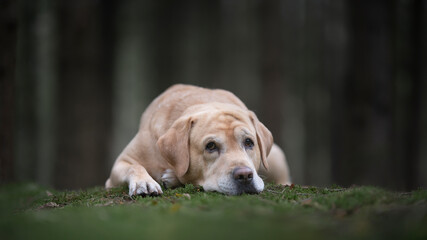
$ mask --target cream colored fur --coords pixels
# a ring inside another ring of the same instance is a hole
[[[270,132],[244,104],[233,94],[224,90],[213,90],[187,85],[173,85],[153,101],[142,115],[139,131],[115,161],[111,174],[105,185],[109,188],[125,184],[129,186],[129,195],[155,195],[162,194],[161,184],[165,187],[177,187],[187,183],[201,186],[207,191],[216,191],[233,195],[248,192],[254,193],[262,191],[264,187],[264,181],[260,178],[281,184],[290,184],[290,175],[285,156],[281,149],[273,143],[273,138]],[[250,190],[239,188],[232,176],[232,170],[237,167],[249,167],[254,172]],[[206,143],[214,141],[219,147],[217,152],[210,152],[206,150]],[[246,148],[243,143],[248,138],[254,142],[253,148]]]

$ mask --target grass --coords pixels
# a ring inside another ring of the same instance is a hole
[[[0,186],[0,239],[87,239],[91,238],[118,239],[281,239],[427,239],[427,190],[420,190],[408,193],[392,192],[373,187],[355,187],[346,189],[338,187],[324,188],[295,186],[291,187],[268,185],[262,193],[257,195],[227,196],[218,193],[206,192],[192,185],[172,190],[166,190],[161,197],[131,198],[127,195],[127,188],[119,188],[107,191],[100,187],[79,191],[53,191],[34,184],[11,184]]]

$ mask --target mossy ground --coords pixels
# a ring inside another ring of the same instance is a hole
[[[355,187],[346,189],[338,187],[324,188],[295,186],[291,187],[268,185],[262,193],[257,195],[227,196],[219,193],[206,192],[192,185],[172,190],[166,190],[161,197],[140,197],[130,198],[127,194],[127,188],[119,188],[107,191],[100,187],[79,191],[53,191],[34,184],[8,184],[0,187],[0,239],[86,239],[90,238],[119,239],[362,239],[427,239],[427,190],[420,190],[408,193],[392,192],[373,187]]]

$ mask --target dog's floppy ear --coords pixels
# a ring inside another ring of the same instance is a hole
[[[190,162],[190,133],[193,122],[190,117],[181,117],[174,122],[169,130],[157,140],[157,145],[162,155],[169,163],[174,169],[177,176],[182,177],[188,170]]]
[[[256,135],[259,147],[261,154],[261,159],[263,164],[266,170],[267,169],[268,170],[267,156],[268,156],[272,147],[273,143],[273,137],[270,131],[259,121],[254,112],[250,111],[249,110],[251,120],[254,126],[256,131]]]

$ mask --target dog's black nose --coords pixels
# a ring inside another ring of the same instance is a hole
[[[253,178],[253,171],[248,167],[235,167],[232,173],[235,180],[240,183],[245,184],[251,183],[251,182]]]

